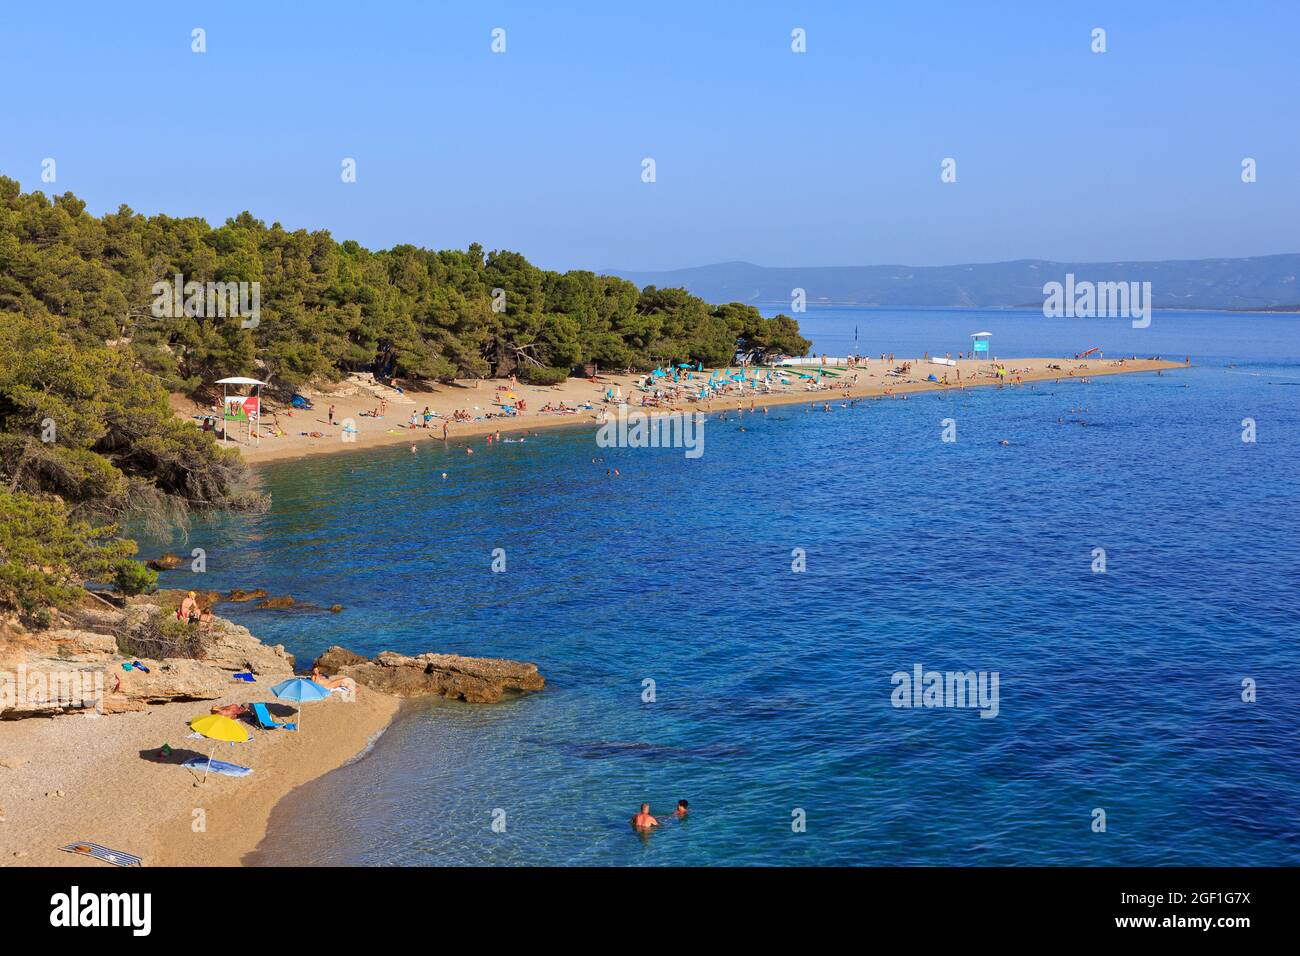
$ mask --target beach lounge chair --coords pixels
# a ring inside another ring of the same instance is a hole
[[[252,703],[252,707],[258,727],[268,730],[277,729],[296,730],[296,723],[290,722],[278,722],[273,719],[265,703]]]

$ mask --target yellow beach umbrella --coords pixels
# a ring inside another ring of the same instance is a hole
[[[245,742],[250,738],[247,730],[237,722],[227,717],[215,713],[194,718],[189,726],[195,732],[216,742]],[[203,779],[206,781],[216,747],[214,743]]]

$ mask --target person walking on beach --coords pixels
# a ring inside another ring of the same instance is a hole
[[[445,443],[448,439],[448,435],[449,425],[448,421],[444,420],[442,427],[443,435],[443,440]]]
[[[659,821],[650,814],[650,805],[646,803],[641,804],[639,812],[632,818],[631,823],[634,828],[640,830],[648,830],[659,825]]]
[[[332,426],[335,424],[335,406],[331,404],[328,410],[328,417],[329,425]]]

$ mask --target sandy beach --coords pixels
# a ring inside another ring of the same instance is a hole
[[[310,410],[294,409],[268,399],[265,403],[261,443],[249,445],[239,424],[231,427],[231,443],[252,464],[408,443],[443,440],[443,422],[458,410],[467,412],[471,420],[449,422],[447,434],[450,441],[495,433],[518,433],[559,426],[596,425],[602,412],[617,410],[605,400],[609,390],[621,391],[630,411],[641,409],[642,392],[635,387],[642,374],[600,374],[594,379],[572,378],[557,386],[537,386],[503,380],[460,381],[431,391],[401,391],[358,376],[329,391],[303,390],[315,406]],[[831,387],[814,391],[805,389],[805,380],[792,376],[790,389],[765,392],[747,388],[708,400],[667,403],[646,411],[731,411],[741,404],[744,408],[829,401],[833,398],[899,397],[962,387],[1009,387],[1044,381],[1076,381],[1109,375],[1183,368],[1185,363],[1156,359],[1112,359],[1020,358],[1000,360],[1010,372],[1005,384],[999,382],[987,361],[961,360],[950,366],[930,363],[923,358],[898,358],[891,364],[874,357],[850,369],[830,364],[826,369],[839,375],[823,379]],[[213,410],[178,396],[172,399],[178,414],[196,423]],[[524,413],[506,416],[497,403],[511,395],[527,403]],[[425,408],[436,415],[427,427],[409,427],[412,413],[422,421]],[[905,363],[912,363],[908,374],[894,376],[887,372]],[[353,422],[352,441],[344,441],[342,422]],[[562,404],[573,412],[542,411]],[[383,399],[383,418],[372,417]],[[697,388],[709,369],[690,383]],[[333,425],[328,418],[331,404],[335,411]],[[806,367],[798,370],[807,373],[818,370]],[[941,381],[928,381],[932,373]]]
[[[157,705],[146,711],[99,716],[80,714],[0,722],[0,865],[104,865],[57,849],[67,843],[90,841],[138,855],[150,866],[235,865],[262,840],[272,808],[292,789],[346,763],[365,750],[398,713],[399,699],[363,686],[351,702],[337,696],[307,707],[303,733],[255,730],[249,743],[219,746],[217,757],[254,768],[252,776],[241,778],[198,774],[179,765],[186,755],[209,753],[209,742],[189,738],[188,721],[221,704],[269,700],[269,686],[234,684],[223,699]],[[594,426],[601,415],[617,407],[604,401],[609,389],[621,391],[631,409],[641,408],[636,374],[571,380],[553,388],[498,382],[459,383],[431,392],[402,392],[355,377],[331,393],[308,392],[316,407],[296,411],[268,401],[264,423],[281,434],[263,438],[260,447],[238,446],[248,462],[256,463],[399,444],[442,441],[442,420],[434,417],[429,428],[407,426],[411,414],[468,412],[473,420],[455,422],[447,429],[450,439],[561,426]],[[650,410],[723,412],[743,408],[873,397],[887,400],[956,387],[958,369],[963,387],[1022,387],[1041,381],[1084,381],[1105,375],[1182,368],[1184,363],[1158,360],[1075,360],[1036,358],[1007,360],[1008,378],[1004,384],[990,373],[988,363],[961,362],[952,367],[902,359],[886,366],[877,359],[842,372],[830,388],[809,391],[797,377],[791,389],[766,393],[749,388],[701,402],[680,401]],[[515,417],[487,417],[497,395],[525,400],[528,411]],[[177,413],[188,418],[206,410],[182,399],[172,400]],[[355,422],[356,442],[341,441],[340,421]],[[180,754],[162,763],[155,756],[165,742]],[[571,414],[541,411],[562,404],[567,407],[592,406]],[[906,361],[915,362],[904,376],[884,373]],[[379,409],[381,397],[387,401],[382,419],[363,414]],[[335,406],[335,425],[328,422],[329,405]]]
[[[218,745],[215,758],[254,768],[251,776],[236,778],[212,774],[207,779],[179,764],[187,755],[209,753],[211,742],[189,738],[188,720],[208,713],[212,706],[254,700],[274,701],[268,684],[232,686],[232,693],[221,700],[163,704],[144,712],[103,715],[81,714],[0,722],[0,866],[107,866],[102,862],[57,849],[63,845],[86,840],[142,857],[144,866],[235,865],[261,841],[273,806],[292,789],[342,765],[363,751],[397,714],[398,699],[361,687],[351,703],[338,695],[308,705],[302,732],[252,730],[249,743]],[[167,762],[158,762],[155,754],[165,742],[175,752]],[[272,712],[288,710],[275,703]]]

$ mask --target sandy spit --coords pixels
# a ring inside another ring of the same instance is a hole
[[[430,428],[409,428],[410,415],[428,409],[449,415],[460,408],[477,417],[500,410],[492,402],[499,395],[512,394],[527,401],[526,415],[450,424],[447,437],[453,441],[495,433],[510,434],[560,426],[596,427],[602,404],[608,388],[619,388],[632,411],[638,409],[641,395],[634,385],[638,375],[602,374],[595,380],[572,378],[559,386],[541,387],[499,380],[456,383],[431,392],[398,392],[380,387],[343,395],[314,394],[312,411],[275,408],[268,402],[263,431],[279,431],[278,437],[263,437],[258,447],[232,442],[250,464],[366,450],[405,443],[417,445],[443,441],[442,419],[434,419]],[[913,371],[905,378],[888,377],[878,357],[852,370],[830,367],[841,374],[832,390],[759,393],[747,388],[743,395],[725,395],[704,404],[689,402],[674,406],[678,411],[731,411],[739,404],[745,408],[830,401],[844,397],[900,396],[956,388],[959,370],[965,387],[998,386],[988,372],[989,364],[966,359],[952,368],[899,357],[897,363],[914,362]],[[1185,363],[1151,359],[1107,359],[1083,361],[1059,358],[1016,358],[1003,361],[1023,382],[1068,381],[1109,375],[1185,368]],[[589,402],[596,408],[572,414],[541,413],[543,406],[561,404],[573,407]],[[178,413],[192,419],[206,410],[175,396],[172,402]],[[356,426],[355,441],[344,441],[339,423],[350,418]],[[381,420],[365,414],[378,409],[380,394],[390,399]],[[925,381],[932,372],[941,380],[948,374],[949,385]],[[856,372],[859,382],[846,392],[842,387]],[[335,407],[335,425],[329,424],[329,405]]]

